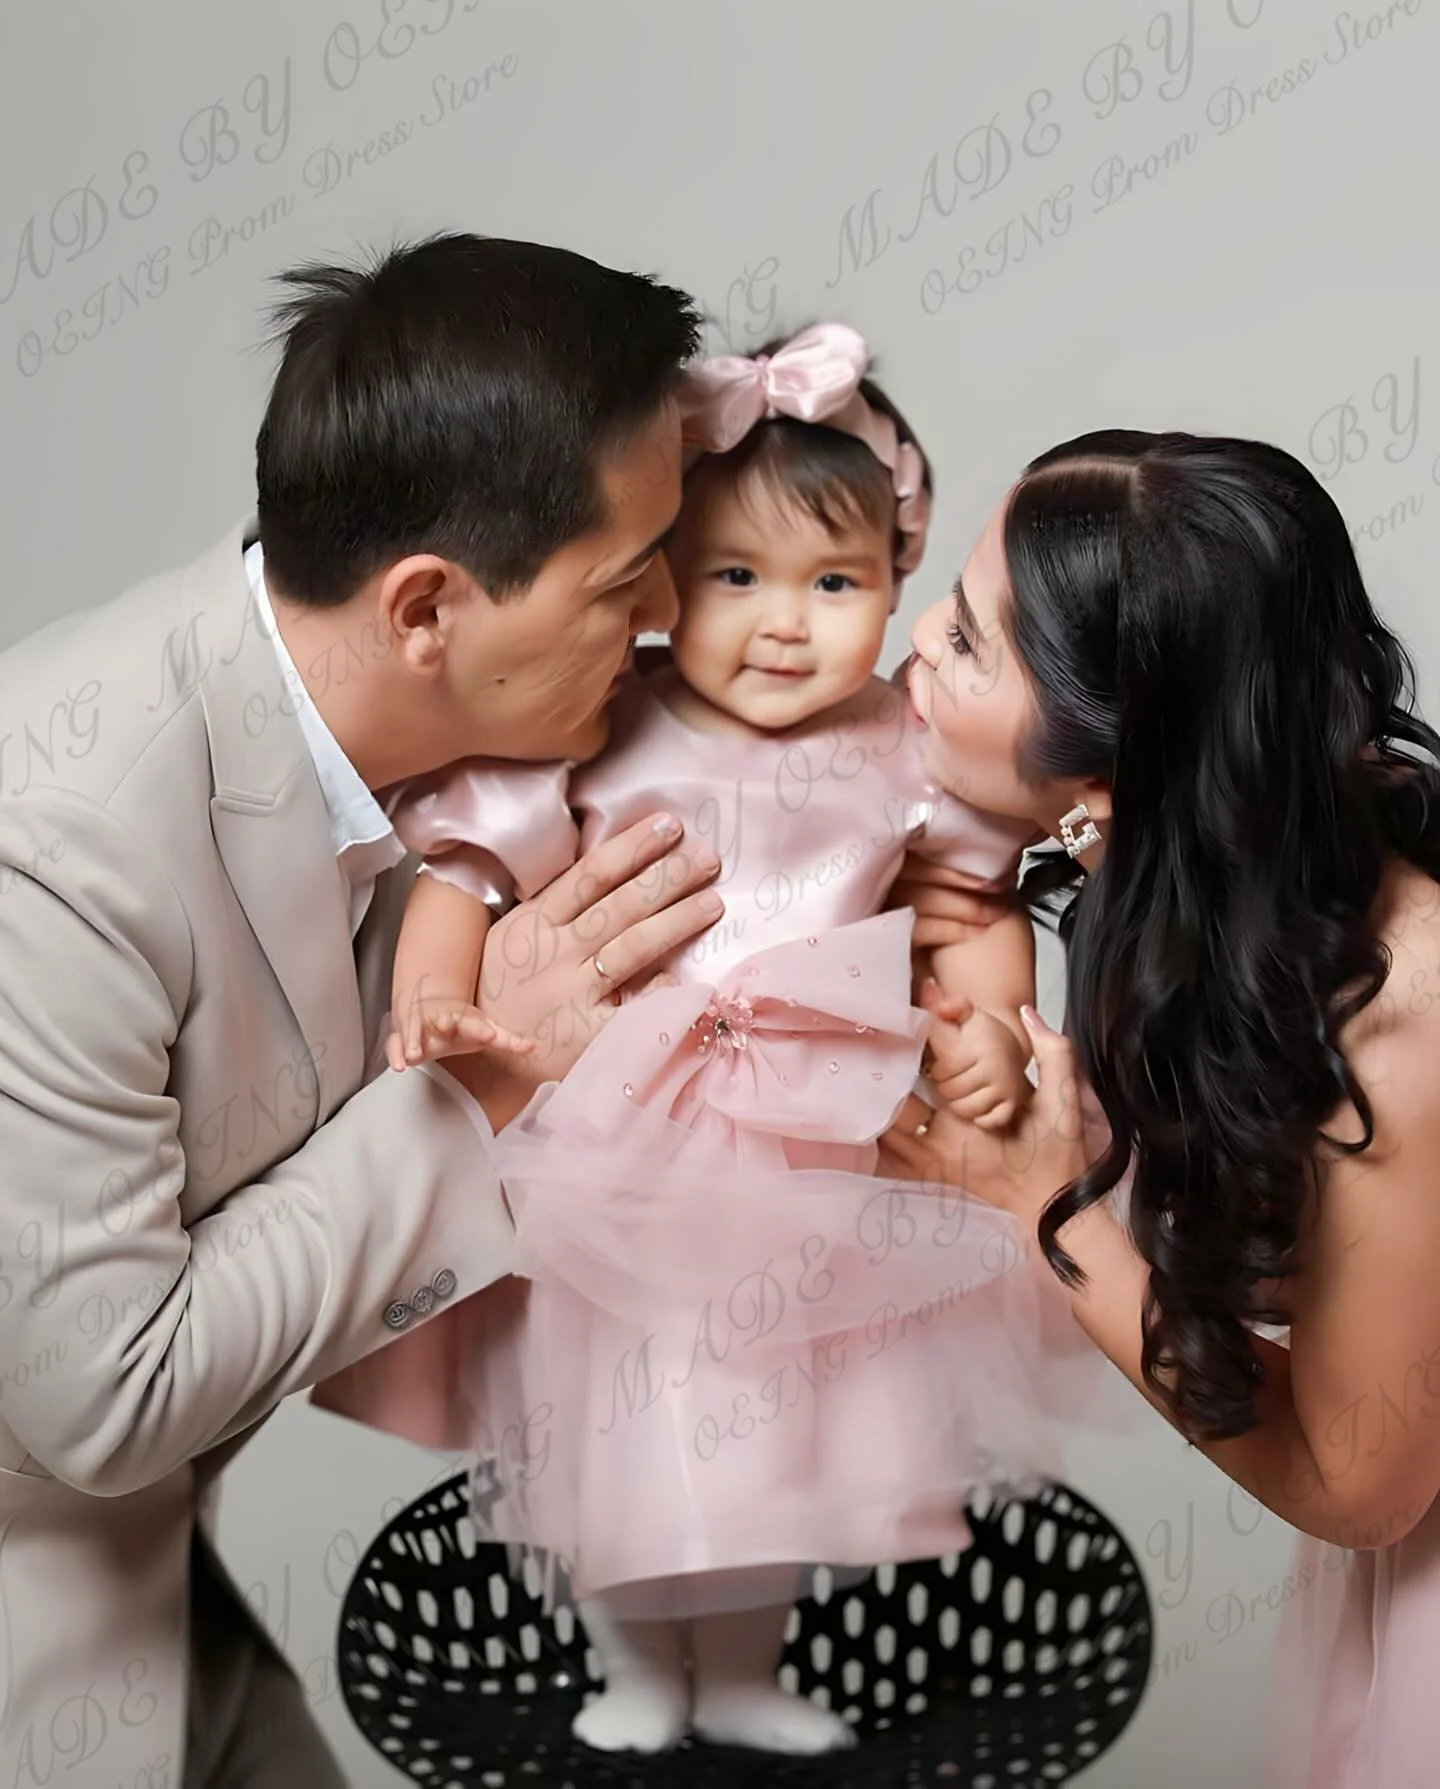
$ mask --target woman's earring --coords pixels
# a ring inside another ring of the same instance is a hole
[[[1090,816],[1087,806],[1082,802],[1078,804],[1059,820],[1059,829],[1062,843],[1069,856],[1075,858],[1082,852],[1100,842],[1101,836]],[[1077,835],[1075,827],[1080,821],[1084,823]]]

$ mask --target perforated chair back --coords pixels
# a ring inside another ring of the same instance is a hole
[[[964,1555],[878,1568],[858,1585],[831,1591],[822,1571],[815,1595],[792,1609],[780,1677],[783,1685],[843,1713],[862,1738],[857,1750],[809,1761],[691,1744],[653,1759],[599,1755],[573,1740],[568,1729],[587,1691],[600,1683],[597,1661],[570,1606],[545,1613],[537,1560],[512,1577],[504,1547],[478,1542],[469,1514],[468,1486],[460,1475],[416,1501],[378,1536],[354,1575],[342,1607],[338,1644],[341,1692],[357,1726],[394,1767],[433,1789],[580,1789],[588,1785],[729,1789],[805,1783],[828,1789],[1044,1789],[1070,1780],[1111,1745],[1133,1716],[1145,1688],[1153,1647],[1152,1612],[1140,1568],[1120,1534],[1096,1508],[1069,1488],[1052,1486],[1031,1500],[978,1504],[969,1511],[975,1542]]]

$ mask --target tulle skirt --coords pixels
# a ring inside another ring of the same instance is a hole
[[[969,1543],[962,1504],[977,1489],[1023,1490],[1059,1470],[1062,1433],[1107,1394],[1115,1372],[1076,1326],[1063,1291],[1006,1215],[957,1191],[877,1178],[875,1141],[914,1082],[925,1018],[908,1005],[909,914],[896,914],[759,954],[719,987],[668,988],[623,1006],[565,1083],[545,1087],[497,1141],[501,1176],[516,1217],[520,1280],[485,1298],[488,1332],[474,1353],[469,1395],[485,1460],[476,1480],[476,1517],[486,1535],[563,1556],[576,1597],[602,1594],[636,1614],[686,1614],[739,1605],[783,1570],[821,1563],[857,1575],[877,1562],[938,1555]]]

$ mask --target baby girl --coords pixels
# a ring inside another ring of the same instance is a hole
[[[962,1030],[966,1059],[943,1095],[976,1124],[1006,1127],[1030,1093],[1020,1004],[1035,1001],[1033,932],[1012,894],[1029,827],[978,812],[928,780],[905,694],[874,671],[903,580],[921,559],[930,510],[930,470],[903,417],[869,378],[864,341],[842,324],[820,324],[754,360],[723,357],[690,370],[680,402],[690,470],[667,555],[680,602],[668,658],[621,688],[606,752],[585,766],[469,763],[408,787],[393,815],[400,836],[423,856],[396,957],[392,1067],[469,1048],[527,1048],[486,1023],[477,983],[491,908],[536,892],[595,843],[664,806],[721,856],[725,917],[669,963],[665,983],[625,1001],[564,1082],[544,1086],[495,1147],[517,1230],[519,1277],[481,1297],[487,1328],[468,1367],[471,1433],[499,1490],[478,1503],[488,1533],[562,1558],[607,1684],[576,1720],[578,1736],[601,1749],[661,1750],[690,1729],[712,1741],[814,1753],[851,1742],[838,1715],[781,1693],[774,1674],[802,1570],[819,1562],[856,1577],[876,1562],[940,1555],[968,1544],[963,1500],[983,1485],[1015,1485],[1054,1465],[1044,1408],[1069,1348],[1005,1218],[960,1194],[904,1190],[876,1176],[877,1141],[916,1082],[927,1019],[912,1002],[911,913],[882,911],[907,850],[934,858],[994,895],[995,923],[921,967],[973,1009]],[[349,1411],[401,1430],[373,1403]]]

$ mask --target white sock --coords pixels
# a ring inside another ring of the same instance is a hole
[[[602,1751],[660,1752],[676,1745],[686,1730],[690,1699],[681,1626],[668,1620],[625,1621],[615,1617],[600,1598],[579,1604],[581,1620],[601,1662],[606,1688],[580,1712],[571,1726],[575,1738]]]
[[[814,1755],[855,1745],[854,1731],[837,1715],[782,1690],[776,1679],[791,1602],[696,1618],[691,1625],[694,1684],[693,1726],[697,1734],[712,1742],[794,1755]],[[787,1574],[784,1584],[793,1587],[793,1579]],[[785,1594],[784,1585],[777,1581],[777,1592]]]

